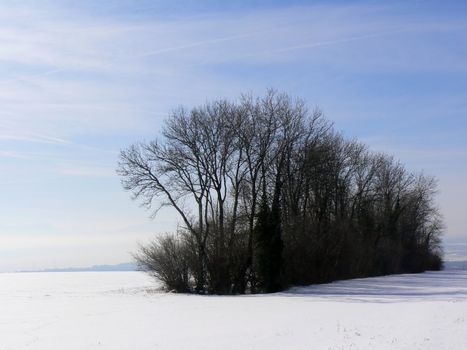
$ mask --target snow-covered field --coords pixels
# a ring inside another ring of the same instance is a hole
[[[141,272],[12,273],[0,274],[0,350],[33,349],[56,350],[113,349],[143,350],[150,349],[373,349],[467,349],[467,270],[449,270],[415,275],[404,275],[343,281],[330,284],[299,288],[273,295],[228,297],[167,294],[154,290],[154,282]]]

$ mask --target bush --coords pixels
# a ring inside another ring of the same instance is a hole
[[[150,274],[161,281],[167,291],[182,292],[191,292],[192,288],[190,275],[190,254],[189,247],[180,235],[166,235],[158,237],[148,245],[145,246],[141,245],[138,252],[134,256],[137,264],[140,269]]]

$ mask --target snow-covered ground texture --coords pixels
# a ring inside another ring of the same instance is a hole
[[[117,349],[136,350],[163,349],[400,349],[467,349],[467,270],[450,270],[415,275],[403,275],[342,281],[329,284],[295,288],[283,293],[251,296],[201,296],[164,293],[156,291],[154,282],[141,272],[0,273],[0,350],[33,349],[56,350]]]

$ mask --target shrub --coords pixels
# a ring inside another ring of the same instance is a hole
[[[138,266],[142,270],[150,274],[161,281],[167,291],[182,292],[188,292],[192,291],[189,262],[190,256],[189,247],[180,235],[164,235],[155,239],[148,245],[141,245],[138,252],[134,256]]]

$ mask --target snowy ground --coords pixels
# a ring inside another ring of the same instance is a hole
[[[300,288],[273,295],[221,297],[166,294],[155,291],[153,282],[140,272],[26,273],[0,274],[0,350],[17,349],[72,350],[97,349],[128,350],[165,349],[390,349],[467,349],[467,270],[451,270],[414,275],[405,275],[344,281],[331,284]]]

